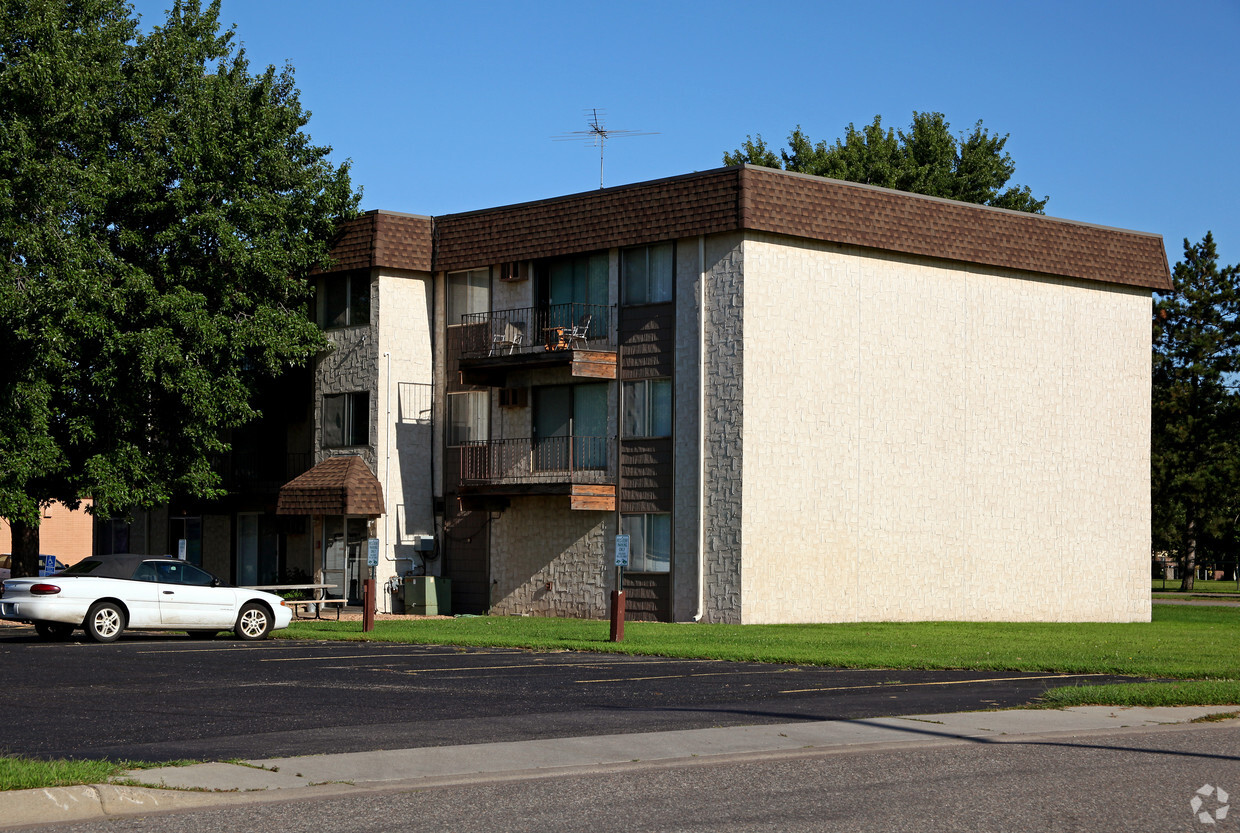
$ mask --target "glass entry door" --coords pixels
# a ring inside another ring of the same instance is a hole
[[[350,605],[361,605],[362,581],[365,576],[365,550],[367,523],[365,518],[330,516],[324,518],[324,527],[322,561],[322,583],[336,585],[324,593],[329,598],[347,598]]]
[[[608,393],[608,383],[587,383],[583,384],[534,387],[533,397],[534,471],[566,471],[570,469],[606,468],[606,447]]]

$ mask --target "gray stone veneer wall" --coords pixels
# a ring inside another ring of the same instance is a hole
[[[705,435],[704,588],[705,601],[702,621],[737,623],[741,622],[742,507],[743,445],[744,273],[743,238],[739,235],[710,236],[704,241],[707,267],[705,355]]]
[[[378,340],[373,325],[330,330],[325,333],[332,347],[316,356],[314,380],[314,423],[317,431],[313,443],[316,464],[334,454],[357,454],[363,457],[372,471],[376,471],[376,440],[379,435],[378,415],[379,395],[377,390]],[[324,449],[322,441],[322,408],[324,395],[360,391],[370,391],[370,442],[369,446],[340,449]],[[372,322],[379,303],[376,284],[372,284]]]
[[[702,267],[699,252],[700,237],[676,241],[676,281],[674,287],[675,319],[675,343],[673,389],[673,467],[674,475],[672,525],[672,616],[675,621],[690,621],[699,615],[698,540],[698,510],[700,459],[699,431],[700,421],[700,318],[698,306]]]

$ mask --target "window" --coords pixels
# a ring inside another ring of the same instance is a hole
[[[621,252],[621,273],[625,304],[631,305],[666,302],[671,301],[674,275],[674,253],[673,244],[669,243],[626,249]]]
[[[490,286],[490,272],[489,268],[452,272],[447,275],[447,324],[461,324],[463,315],[488,312],[490,304],[489,292]]]
[[[182,540],[184,543],[184,553],[185,559],[188,563],[200,566],[202,562],[202,517],[193,517],[183,516],[169,518],[168,525],[169,552],[174,555],[180,556],[182,551]]]
[[[322,420],[323,430],[323,446],[327,448],[368,445],[370,441],[369,434],[370,423],[369,392],[358,392],[323,396]]]
[[[191,565],[176,561],[154,562],[158,583],[172,583],[196,586],[212,586],[214,578],[209,574]]]
[[[625,437],[666,437],[672,435],[672,396],[670,379],[651,379],[624,383],[624,410],[623,431]]]
[[[320,281],[316,300],[317,320],[321,330],[354,326],[368,326],[370,322],[370,277],[367,271],[358,271],[328,276]]]
[[[670,568],[671,534],[670,513],[641,514],[623,515],[621,519],[621,532],[630,536],[630,555],[629,570],[639,572],[668,572]]]
[[[448,394],[448,425],[449,431],[448,444],[454,446],[477,441],[486,441],[489,436],[489,395],[487,391],[475,392]]]

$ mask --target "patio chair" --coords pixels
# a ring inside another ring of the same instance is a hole
[[[579,341],[583,347],[589,341],[589,331],[592,320],[592,314],[588,313],[582,316],[577,323],[570,327],[566,337],[569,344],[573,347],[577,348]]]

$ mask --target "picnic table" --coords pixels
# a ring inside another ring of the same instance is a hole
[[[326,596],[326,591],[335,589],[338,585],[322,583],[309,583],[307,584],[287,584],[246,586],[247,588],[277,593],[300,591],[308,591],[312,594],[310,599],[299,599],[285,600],[284,605],[291,608],[295,616],[301,618],[302,608],[306,609],[307,616],[312,610],[316,619],[321,619],[321,613],[324,606],[334,606],[338,621],[341,608],[349,602],[344,598],[330,598]]]

